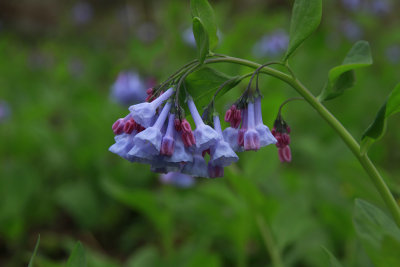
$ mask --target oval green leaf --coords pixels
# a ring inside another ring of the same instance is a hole
[[[216,46],[218,42],[217,29],[215,17],[214,12],[211,6],[207,0],[191,0],[190,3],[192,18],[199,17],[204,26],[205,30],[207,33],[209,40],[209,48],[213,50]]]
[[[361,141],[361,146],[360,148],[361,154],[365,154],[373,143],[378,140],[384,135],[386,128],[387,118],[392,115],[400,112],[400,82],[393,90],[379,110],[374,120],[365,131],[362,136]]]
[[[370,49],[369,43],[366,41],[361,40],[361,41],[356,42],[346,56],[342,64],[331,69],[329,73],[328,81],[326,85],[318,98],[320,101],[324,101],[332,99],[337,97],[344,93],[345,90],[350,88],[354,86],[355,80],[355,75],[354,70],[363,67],[370,66],[373,62]]]
[[[198,52],[198,57],[201,65],[204,61],[209,52],[209,39],[208,35],[200,18],[194,16],[193,21],[193,33],[196,41]]]
[[[296,0],[293,7],[290,28],[290,39],[288,48],[286,53],[282,61],[287,61],[296,49],[300,46],[303,41],[307,38],[316,30],[320,23],[322,15],[322,0]]]

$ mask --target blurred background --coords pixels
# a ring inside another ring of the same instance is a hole
[[[286,266],[328,266],[328,257],[322,247],[328,248],[345,266],[373,266],[355,235],[352,219],[354,198],[363,198],[385,209],[382,201],[358,162],[331,128],[305,103],[297,101],[286,106],[283,115],[291,127],[293,162],[281,165],[274,145],[255,152],[241,153],[239,163],[226,169],[224,178],[214,180],[166,177],[151,173],[148,166],[130,163],[107,151],[113,141],[112,122],[126,114],[128,105],[143,100],[145,90],[152,85],[161,82],[181,66],[197,56],[190,23],[189,1],[171,0],[106,1],[2,0],[0,4],[0,266],[27,266],[39,233],[41,241],[35,264],[42,267],[63,266],[75,242],[80,240],[84,245],[89,266],[271,266],[271,255],[280,255]],[[357,85],[339,98],[325,104],[358,139],[400,77],[400,2],[393,0],[325,0],[322,23],[317,32],[307,40],[291,61],[291,65],[297,76],[317,95],[326,82],[329,69],[340,63],[355,41],[363,39],[370,41],[375,65],[357,72]],[[218,21],[220,40],[217,52],[253,60],[261,63],[280,58],[287,45],[292,0],[211,0]],[[370,154],[396,196],[400,197],[400,116],[394,116],[389,122],[387,135],[372,148]],[[263,110],[265,123],[271,128],[279,106],[286,98],[296,96],[293,90],[281,82],[268,77],[262,77],[260,81],[264,95]],[[222,113],[247,85],[243,83],[219,100],[218,109]],[[249,72],[248,68],[223,64],[212,66],[231,75]],[[266,218],[265,238],[270,241],[266,248],[257,223],[257,215]]]

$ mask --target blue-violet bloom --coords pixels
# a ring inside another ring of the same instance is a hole
[[[214,119],[214,127],[216,131],[219,135],[219,138],[215,145],[211,146],[210,153],[211,151],[211,157],[210,162],[215,166],[219,166],[223,167],[228,166],[235,162],[237,162],[239,158],[238,157],[227,142],[224,140],[220,123],[220,120],[218,116],[214,116],[213,121]]]
[[[277,141],[267,126],[263,124],[262,116],[261,101],[261,97],[257,97],[255,100],[255,119],[256,129],[259,134],[260,140],[260,146],[263,147],[271,144],[275,144]]]
[[[171,88],[165,92],[153,101],[149,103],[147,102],[142,103],[134,105],[129,107],[129,109],[134,120],[139,124],[146,128],[152,125],[156,112],[157,108],[173,94],[173,89]]]
[[[247,152],[248,150],[252,150],[257,151],[260,147],[260,140],[259,133],[256,131],[255,126],[255,118],[254,105],[253,101],[248,103],[247,114],[247,128],[245,133],[244,134],[244,148]]]
[[[208,149],[213,145],[214,145],[219,138],[218,134],[213,128],[208,125],[205,124],[202,119],[196,108],[196,107],[192,99],[188,98],[188,106],[191,113],[196,126],[196,128],[194,132],[194,138],[195,136],[197,150],[201,152]]]

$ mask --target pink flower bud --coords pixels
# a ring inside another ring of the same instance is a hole
[[[119,119],[112,125],[112,129],[115,135],[118,135],[123,133],[124,127],[125,124],[124,119],[121,118]]]

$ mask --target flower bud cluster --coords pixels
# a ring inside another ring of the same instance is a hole
[[[290,139],[290,135],[291,130],[287,123],[282,119],[280,115],[278,115],[278,117],[275,122],[274,124],[274,128],[272,129],[272,133],[276,139],[277,141],[276,146],[278,149],[278,155],[281,162],[291,162],[292,157],[291,155],[291,151],[289,145],[291,140]]]

